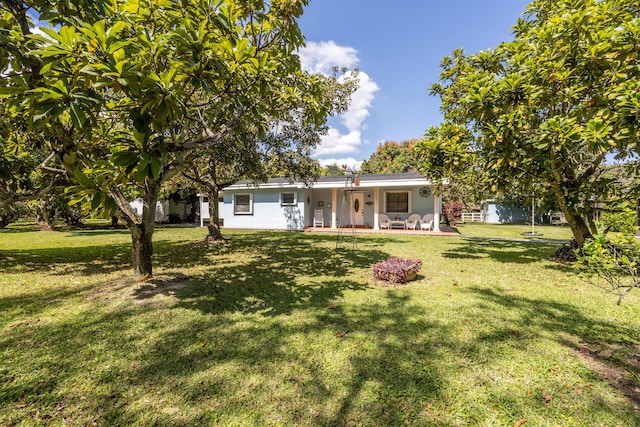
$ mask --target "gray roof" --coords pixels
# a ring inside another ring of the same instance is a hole
[[[359,175],[361,185],[365,183],[369,183],[389,181],[401,181],[410,180],[427,181],[429,180],[416,171],[411,173],[379,174],[365,174]],[[265,183],[257,183],[258,188],[262,186],[267,187],[279,186],[304,187],[303,182],[292,180],[289,178],[278,177],[280,178],[269,178]],[[312,187],[316,184],[320,184],[320,186],[330,186],[335,183],[337,188],[347,184],[347,175],[342,176],[322,176],[310,186]],[[252,187],[257,184],[250,180],[242,180],[227,188],[232,189]]]

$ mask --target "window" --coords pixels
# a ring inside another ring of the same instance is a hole
[[[390,213],[410,213],[409,198],[409,191],[403,191],[401,192],[385,192],[385,212]]]
[[[252,215],[252,198],[253,200],[252,194],[234,194],[234,215]]]
[[[286,193],[280,193],[280,202],[282,206],[286,206],[295,205],[297,204],[297,193],[293,192],[288,192]]]

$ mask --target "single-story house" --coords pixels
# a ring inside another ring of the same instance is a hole
[[[356,176],[355,183],[353,177],[337,176],[325,176],[310,185],[281,178],[273,178],[264,183],[256,184],[250,181],[242,181],[225,188],[222,205],[221,215],[224,219],[225,228],[254,229],[302,230],[306,227],[318,226],[318,222],[314,222],[314,215],[318,215],[322,221],[320,226],[336,229],[340,227],[357,227],[379,229],[381,213],[387,215],[391,220],[404,221],[412,214],[422,215],[433,214],[433,231],[440,231],[439,225],[442,203],[441,196],[434,195],[433,184],[418,173],[402,173],[378,175],[369,174]],[[203,199],[201,199],[201,212],[206,212]]]
[[[190,211],[191,205],[183,201],[176,201],[169,199],[163,199],[156,202],[155,222],[159,223],[176,222],[185,222],[189,221]],[[138,216],[142,216],[143,205],[143,201],[140,199],[136,199],[129,203]]]
[[[170,204],[169,200],[161,200],[156,203],[155,222],[161,223],[162,222],[169,222]],[[136,214],[140,217],[142,216],[143,206],[143,201],[140,199],[136,199],[129,203],[132,208]]]

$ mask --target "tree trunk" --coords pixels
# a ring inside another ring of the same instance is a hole
[[[40,211],[40,215],[42,220],[42,230],[51,230],[51,231],[55,230],[55,219],[50,215],[48,207],[48,200],[42,199],[39,204]]]
[[[145,185],[143,193],[143,204],[142,215],[139,221],[129,226],[132,238],[132,265],[136,280],[141,280],[146,279],[152,276],[152,266],[153,244],[152,239],[155,228],[156,207],[160,185],[157,181],[147,178],[145,181]]]
[[[573,235],[579,247],[582,247],[586,238],[591,236],[591,232],[585,220],[570,207],[567,202],[558,183],[553,181],[552,185],[552,189],[559,204],[560,208],[566,219],[571,229]]]
[[[10,208],[6,208],[5,212],[0,213],[0,229],[3,229],[16,220],[16,216],[13,211],[10,210]]]
[[[221,231],[219,213],[219,204],[218,199],[219,189],[217,185],[212,185],[214,186],[209,186],[209,192],[208,196],[209,200],[209,214],[210,218],[208,226],[208,239],[214,241],[220,241],[224,240]]]
[[[637,200],[636,201],[636,227],[638,227],[638,229],[636,231],[636,237],[640,237],[640,199],[639,199]]]
[[[119,208],[119,215],[131,233],[132,243],[132,252],[131,261],[135,279],[141,281],[148,279],[152,276],[153,234],[155,230],[155,223],[156,207],[160,185],[160,181],[146,178],[144,187],[142,194],[143,207],[141,216],[138,216],[131,206],[126,198],[116,189],[110,191],[110,195],[112,196]]]
[[[599,233],[598,232],[597,226],[594,220],[594,212],[590,209],[587,213],[587,220],[591,235],[595,235]]]
[[[580,216],[572,206],[570,206],[563,192],[563,188],[559,184],[563,182],[563,176],[560,172],[558,162],[555,151],[551,148],[550,155],[550,164],[553,176],[551,183],[552,190],[559,204],[560,208],[566,219],[570,227],[577,244],[580,248],[583,246],[585,239],[592,235],[587,223],[582,216]]]
[[[130,228],[132,240],[132,256],[131,260],[135,279],[138,280],[149,279],[152,275],[152,265],[153,245],[152,238],[154,230],[154,224],[150,229],[143,224],[137,224]]]

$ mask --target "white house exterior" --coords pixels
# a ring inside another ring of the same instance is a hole
[[[204,227],[206,221],[210,221],[210,216],[209,205],[210,201],[207,195],[203,194],[198,194],[200,206],[200,226]],[[224,203],[222,199],[224,193],[220,191],[219,197],[220,195],[220,200],[218,204],[219,219],[223,220],[224,216],[223,215]]]
[[[302,230],[313,225],[314,210],[322,210],[325,227],[337,228],[341,226],[352,226],[379,229],[379,215],[384,213],[392,219],[405,220],[412,214],[434,214],[434,231],[438,232],[442,202],[440,196],[434,196],[432,183],[418,173],[404,173],[381,175],[361,175],[356,183],[351,184],[345,176],[320,177],[317,182],[307,186],[300,182],[290,182],[283,178],[270,179],[267,183],[254,184],[248,181],[239,182],[225,189],[221,212],[225,228],[254,229]],[[205,211],[201,201],[201,212]]]

